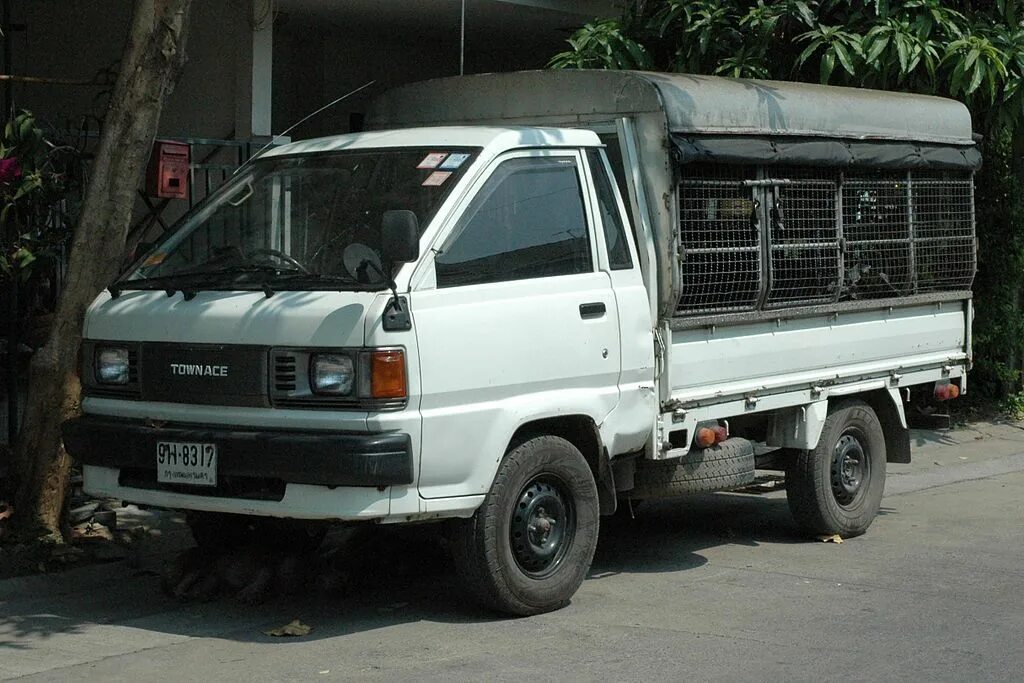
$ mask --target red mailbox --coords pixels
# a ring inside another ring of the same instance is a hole
[[[188,144],[158,140],[154,144],[147,171],[146,184],[146,192],[148,196],[167,199],[187,199],[189,195],[188,183],[190,159],[190,148]]]

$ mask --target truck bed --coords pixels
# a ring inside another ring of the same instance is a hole
[[[961,299],[901,306],[830,312],[812,315],[772,318],[716,324],[682,320],[673,324],[668,372],[670,398],[686,406],[709,405],[747,396],[762,396],[856,382],[889,375],[892,386],[905,386],[904,376],[919,382],[926,377],[959,376],[965,373],[970,351],[969,327],[970,299]]]

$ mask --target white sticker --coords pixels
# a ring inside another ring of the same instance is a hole
[[[437,168],[448,155],[443,152],[435,152],[429,154],[418,164],[417,169],[432,169]]]
[[[439,168],[451,170],[458,169],[471,155],[467,153],[451,153],[444,162],[440,164]]]
[[[431,173],[422,184],[422,186],[441,186],[453,173],[446,171],[436,171]]]

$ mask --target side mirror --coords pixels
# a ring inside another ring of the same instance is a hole
[[[418,219],[412,211],[406,210],[386,210],[382,218],[382,229],[381,252],[382,260],[388,263],[404,263],[416,261],[419,256],[419,240]]]

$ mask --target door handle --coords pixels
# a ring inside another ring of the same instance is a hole
[[[592,302],[579,305],[579,311],[582,319],[590,319],[603,317],[606,312],[606,307],[604,302]]]

